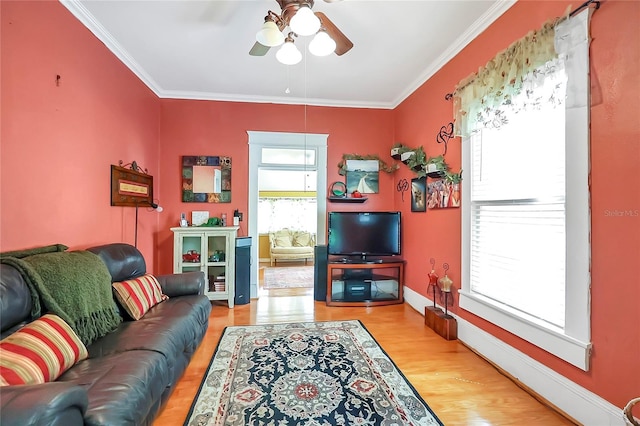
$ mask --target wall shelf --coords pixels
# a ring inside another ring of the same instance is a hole
[[[328,197],[329,202],[340,203],[363,203],[369,198],[365,197],[359,198],[347,197]]]

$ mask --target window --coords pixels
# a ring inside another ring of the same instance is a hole
[[[501,102],[490,108],[478,108],[472,122],[465,125],[471,132],[463,138],[463,169],[467,171],[463,193],[463,280],[459,306],[588,371],[590,346],[589,267],[588,118],[588,42],[586,30],[588,11],[557,26],[555,32],[555,42],[562,54],[523,76],[521,87],[511,93],[508,102]],[[561,46],[571,35],[571,25],[583,26],[582,43],[569,40],[569,51]]]

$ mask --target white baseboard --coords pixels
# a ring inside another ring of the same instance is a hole
[[[582,387],[471,323],[452,314],[458,321],[458,339],[465,344],[516,379],[544,399],[575,420],[586,426],[624,426],[625,422],[622,410],[590,391]],[[424,316],[424,306],[433,304],[429,299],[405,286],[404,291],[405,301]]]

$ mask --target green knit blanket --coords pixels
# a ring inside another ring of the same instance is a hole
[[[115,329],[122,321],[112,295],[111,276],[104,262],[96,254],[86,251],[73,251],[71,252],[50,252],[21,258],[1,256],[0,261],[10,265],[19,270],[30,289],[33,301],[32,318],[38,318],[43,312],[51,312],[59,316],[72,327],[86,346]]]

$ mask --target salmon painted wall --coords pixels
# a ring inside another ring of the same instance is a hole
[[[157,177],[158,152],[157,147],[160,107],[158,98],[71,14],[58,1],[0,1],[1,14],[1,113],[0,250],[5,251],[63,242],[73,250],[110,242],[134,242],[134,208],[110,207],[110,165],[135,160]],[[139,246],[147,259],[149,270],[154,269],[152,230],[157,226],[156,214],[140,210]],[[60,83],[56,86],[56,75],[60,75]]]
[[[389,150],[393,142],[392,110],[317,107],[290,105],[178,100],[162,100],[160,143],[160,173],[163,179],[160,202],[165,209],[161,215],[160,230],[158,234],[157,256],[160,260],[161,272],[172,272],[173,235],[169,228],[177,226],[181,212],[187,213],[189,220],[191,211],[198,210],[210,211],[210,216],[218,216],[225,212],[230,219],[234,209],[240,209],[248,218],[248,159],[249,151],[247,131],[263,131],[328,134],[328,161],[327,182],[344,181],[344,177],[339,175],[337,165],[344,154],[377,154],[384,159],[389,159]],[[199,155],[230,156],[232,160],[232,202],[224,204],[196,203],[182,203],[181,198],[181,170],[180,163],[182,155]],[[380,172],[380,193],[371,195],[364,205],[327,204],[328,211],[350,209],[385,210],[393,209],[394,180],[392,175]],[[246,220],[241,223],[240,235],[247,235],[248,227]]]
[[[637,268],[640,261],[640,129],[638,102],[640,98],[640,26],[640,2],[611,0],[602,3],[602,7],[593,15],[591,26],[592,93],[591,124],[592,278],[592,334],[593,350],[591,371],[584,372],[495,326],[456,307],[452,309],[455,313],[619,407],[638,395],[640,339],[640,280]],[[410,146],[425,145],[426,154],[436,155],[442,152],[442,146],[436,143],[435,136],[442,125],[452,121],[452,104],[443,98],[460,81],[528,31],[540,27],[544,21],[562,14],[571,3],[574,7],[582,2],[550,1],[540,2],[520,1],[407,99],[395,111],[396,139]],[[426,296],[426,274],[430,271],[429,258],[434,256],[441,271],[442,261],[451,264],[449,273],[459,289],[460,281],[460,211],[456,209],[411,213],[406,198],[404,203],[396,196],[396,203],[405,213],[405,243],[404,251],[407,262],[407,286]],[[449,142],[447,161],[456,171],[460,169],[461,143],[458,138]],[[398,177],[412,178],[405,166]]]

